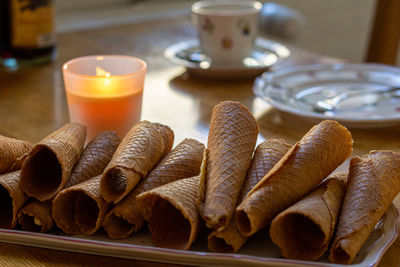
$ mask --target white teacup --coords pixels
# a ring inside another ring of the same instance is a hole
[[[213,66],[228,66],[243,65],[243,59],[251,55],[257,33],[258,21],[258,16],[262,6],[261,2],[241,0],[237,1],[227,0],[211,0],[196,2],[191,6],[193,23],[197,29],[200,43],[200,49],[211,59]]]

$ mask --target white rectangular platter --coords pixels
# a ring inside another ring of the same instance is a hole
[[[45,248],[125,258],[180,264],[187,264],[199,266],[230,266],[234,265],[249,266],[284,266],[305,267],[314,266],[329,267],[350,266],[354,267],[377,266],[380,259],[388,248],[397,238],[399,226],[399,213],[392,204],[366,242],[352,265],[341,265],[329,263],[326,255],[318,261],[308,261],[288,260],[281,257],[279,250],[269,239],[266,232],[262,231],[250,239],[237,254],[212,253],[207,251],[205,237],[199,237],[199,241],[195,243],[190,251],[160,248],[152,246],[150,234],[146,231],[132,236],[126,239],[116,240],[108,238],[104,232],[100,231],[94,235],[89,236],[79,235],[75,236],[65,235],[60,233],[46,234],[16,230],[0,229],[0,242],[4,242]]]

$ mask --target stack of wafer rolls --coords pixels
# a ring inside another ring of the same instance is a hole
[[[272,221],[270,229],[270,235],[271,239],[280,249],[285,258],[305,260],[315,260],[321,257],[328,248],[329,243],[333,235],[340,210],[346,187],[347,174],[343,173],[337,173],[328,178],[311,193],[298,202],[282,212]]]
[[[261,180],[286,153],[290,149],[291,145],[287,144],[284,140],[270,139],[258,145],[255,151],[249,171],[243,184],[238,203],[242,201],[247,193]],[[248,238],[248,237],[241,235],[233,219],[225,229],[219,231],[215,230],[208,235],[208,246],[209,250],[217,252],[236,252],[241,248]]]
[[[33,146],[33,144],[27,141],[20,140],[0,135],[0,174],[3,173],[9,172],[20,169],[23,159],[24,154],[28,152]]]
[[[392,151],[384,150],[379,151],[373,151],[361,157],[354,157],[350,162],[348,184],[345,195],[338,225],[334,240],[331,249],[329,258],[331,262],[345,264],[350,264],[354,259],[364,243],[376,225],[390,205],[400,190],[400,154]]]
[[[153,123],[146,121],[141,121],[130,130],[119,145],[112,159],[106,168],[102,176],[101,183],[101,194],[109,203],[117,203],[125,197],[137,184],[141,178],[145,177],[164,156],[171,150],[174,137],[173,131],[167,126],[157,123]]]
[[[258,128],[256,120],[248,109],[238,102],[226,101],[217,105],[213,108],[207,146],[204,155],[200,177],[199,190],[198,206],[200,214],[205,221],[208,228],[215,229],[223,229],[228,225],[233,215],[243,182],[250,165],[254,148],[257,140]]]
[[[130,194],[108,212],[104,221],[103,225],[109,237],[114,238],[125,238],[132,234],[133,231],[137,232],[143,226],[144,219],[138,209],[136,201],[136,196],[141,193],[148,191],[154,188],[176,180],[193,176],[198,174],[200,170],[200,166],[205,145],[193,139],[185,139],[166,155],[163,159],[135,188]]]
[[[189,249],[197,235],[200,223],[200,219],[197,211],[196,202],[198,190],[199,176],[186,178],[160,186],[139,195],[136,198],[139,209],[146,221],[148,221],[153,243],[157,246],[178,249]]]
[[[42,233],[50,231],[54,225],[54,221],[51,215],[52,204],[50,200],[43,202],[33,200],[27,204],[19,210],[18,215],[18,221],[22,228],[22,229],[30,231],[38,232],[42,232]]]
[[[20,209],[27,199],[27,198],[20,188],[19,184],[20,178],[20,171],[16,171],[0,175],[0,208],[1,212],[0,221],[0,227],[10,229],[15,227],[17,222],[17,214],[19,209]]]
[[[83,150],[86,137],[86,127],[77,123],[68,123],[45,138],[40,142],[34,146],[27,156],[22,166],[21,171],[20,185],[23,191],[29,196],[35,198],[40,201],[45,201],[54,197],[65,185],[71,173],[73,167],[80,157]]]
[[[315,260],[321,257],[332,243],[329,259],[332,263],[351,264],[365,242],[400,190],[400,153],[386,150],[372,151],[365,156],[351,158],[349,174],[331,173],[351,155],[353,143],[350,132],[337,122],[328,120],[320,123],[308,131],[293,147],[282,140],[273,139],[263,142],[254,150],[258,133],[257,123],[248,109],[238,102],[226,101],[214,107],[211,118],[207,147],[193,139],[185,139],[171,150],[175,134],[169,127],[158,123],[143,121],[135,125],[121,142],[114,131],[100,133],[83,149],[86,136],[86,127],[76,123],[67,124],[35,145],[25,141],[0,136],[0,172],[8,172],[0,175],[0,228],[13,228],[20,222],[22,229],[45,233],[56,225],[67,234],[94,234],[102,225],[110,238],[125,238],[140,230],[147,220],[154,246],[176,249],[189,249],[196,238],[203,218],[206,226],[211,229],[208,236],[208,250],[219,252],[237,252],[251,235],[270,224],[269,235],[287,259]]]
[[[65,189],[70,187],[88,180],[103,173],[103,172],[113,155],[120,142],[119,138],[114,131],[106,131],[100,133],[92,140],[89,143],[85,148],[80,159],[75,165],[70,178],[66,184]],[[67,233],[71,233],[75,234],[80,233],[80,230],[75,222],[75,190],[70,190],[63,193],[64,189],[54,198],[52,208],[52,215],[58,227]],[[32,211],[30,216],[35,216]],[[81,189],[75,189],[79,191]],[[70,195],[66,197],[65,195]]]
[[[316,125],[297,143],[290,149],[287,153],[249,193],[236,210],[236,223],[241,233],[246,236],[250,236],[272,221],[277,214],[299,200],[308,193],[312,191],[321,181],[349,157],[352,151],[352,140],[350,132],[344,127],[335,121],[326,120]]]

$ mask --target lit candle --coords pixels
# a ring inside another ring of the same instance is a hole
[[[115,130],[120,138],[124,136],[134,124],[140,120],[142,98],[144,81],[146,70],[146,63],[142,60],[134,57],[111,55],[103,56],[89,56],[77,58],[66,62],[63,67],[63,73],[70,118],[71,122],[78,122],[87,126],[88,132],[87,140],[90,140],[98,133],[105,130]]]

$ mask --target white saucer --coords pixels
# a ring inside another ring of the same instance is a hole
[[[273,65],[282,60],[290,56],[290,50],[285,46],[277,42],[261,38],[257,38],[255,42],[255,47],[250,57],[244,59],[242,65],[234,66],[214,66],[211,59],[200,51],[198,41],[195,39],[182,42],[172,45],[165,50],[164,55],[166,58],[179,65],[186,67],[189,73],[196,75],[210,78],[231,79],[253,78],[261,74],[267,70]]]
[[[288,67],[264,74],[256,79],[253,88],[255,94],[268,102],[274,107],[282,111],[303,117],[316,122],[325,119],[337,120],[346,126],[354,128],[373,128],[400,125],[400,68],[377,64],[349,64],[339,63],[337,64],[317,64]]]

